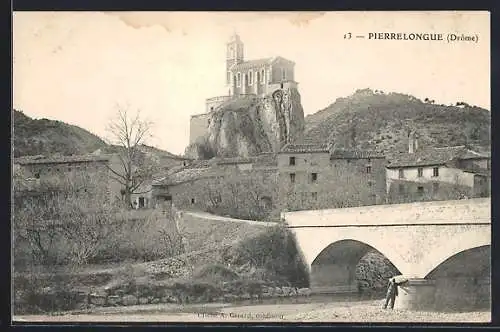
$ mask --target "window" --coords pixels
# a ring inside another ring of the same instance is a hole
[[[439,183],[435,182],[434,184],[433,182],[433,192],[436,193],[439,191]]]
[[[368,162],[369,163],[371,163],[371,159],[369,157]]]
[[[371,187],[372,187],[373,183],[372,181],[368,181],[368,186]]]
[[[371,173],[372,169],[371,166],[366,166],[366,173]]]
[[[237,86],[240,87],[241,85],[241,73],[238,72],[237,75]]]
[[[399,179],[403,179],[404,177],[404,170],[403,169],[399,169]]]
[[[281,68],[282,76],[282,80],[284,81],[286,80],[286,76],[287,76],[286,70],[285,68]]]
[[[312,173],[311,176],[311,182],[313,182],[313,183],[317,182],[317,180],[318,174],[316,173]]]
[[[291,183],[295,183],[295,173],[290,173],[290,179]]]
[[[195,204],[195,199],[193,198],[191,198],[191,204]]]
[[[248,74],[248,84],[251,85],[253,84],[253,74],[251,70]]]
[[[312,192],[312,199],[316,201],[317,201],[317,192]]]
[[[399,184],[398,192],[401,194],[404,194],[405,190],[405,188],[403,184]]]
[[[417,188],[417,192],[421,197],[424,193],[424,187],[420,186]]]
[[[256,85],[261,79],[261,77],[260,72],[256,72],[257,75],[256,80]]]
[[[34,175],[36,179],[39,179],[40,177],[40,172],[36,172],[38,173],[34,173],[36,174]]]
[[[296,164],[295,161],[296,163],[295,157],[289,157],[289,164],[290,166],[294,166]]]
[[[264,70],[263,68],[261,71],[261,83],[264,83],[265,79],[265,75]]]
[[[420,167],[417,169],[418,173],[418,177],[422,177],[423,175],[423,168]]]
[[[439,169],[438,167],[434,167],[433,170],[433,175],[434,177],[438,177],[439,175]]]

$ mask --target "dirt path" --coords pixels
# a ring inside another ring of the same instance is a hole
[[[350,302],[316,303],[264,304],[259,305],[237,306],[215,304],[186,306],[182,307],[175,305],[157,305],[108,308],[103,308],[90,314],[68,314],[56,316],[37,315],[27,316],[14,316],[13,320],[20,322],[26,321],[45,322],[179,322],[307,322],[425,322],[490,322],[492,313],[486,311],[461,313],[419,312],[388,310],[381,309],[380,300],[372,301]]]

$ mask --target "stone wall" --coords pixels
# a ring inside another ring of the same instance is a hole
[[[208,130],[208,120],[210,116],[208,113],[206,114],[200,114],[192,116],[191,115],[190,124],[190,137],[189,144],[194,144],[198,138],[203,136],[207,134]]]
[[[280,154],[279,166],[280,199],[283,208],[291,211],[298,210],[308,210],[380,204],[384,204],[386,199],[385,160],[381,159],[335,159],[330,161],[328,153],[320,154],[316,153],[306,154],[295,154],[295,166],[288,165],[288,158],[294,154]],[[316,173],[317,179],[313,182],[312,173]],[[295,183],[292,183],[290,174],[294,174]],[[371,172],[367,172],[367,166],[371,167]]]

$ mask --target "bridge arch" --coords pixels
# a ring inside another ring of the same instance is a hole
[[[372,249],[377,251],[384,256],[400,271],[404,273],[406,265],[404,257],[396,250],[390,240],[371,235],[367,233],[358,232],[355,236],[343,236],[340,234],[326,243],[319,243],[316,249],[312,254],[310,264],[312,265],[317,259],[323,253],[327,250],[334,248],[342,248],[343,245],[351,243],[357,243],[362,244],[366,251],[365,253]]]
[[[442,262],[426,275],[426,279],[432,280],[435,286],[435,309],[439,310],[454,311],[466,311],[487,308],[490,306],[491,291],[490,289],[491,279],[490,273],[491,245],[482,245],[461,251],[453,255]]]
[[[466,236],[462,236],[451,239],[433,248],[429,248],[427,255],[425,255],[420,263],[416,272],[418,277],[426,277],[434,270],[449,259],[467,250],[485,246],[491,246],[491,241],[490,234],[478,230],[474,232],[468,232]]]
[[[311,263],[311,273],[310,277],[311,287],[318,289],[322,289],[336,291],[357,291],[360,286],[358,277],[367,282],[365,278],[374,279],[366,269],[356,270],[358,264],[367,253],[372,251],[378,253],[391,262],[392,266],[386,266],[386,262],[381,261],[374,265],[377,268],[385,267],[385,269],[376,274],[388,278],[394,274],[401,274],[398,268],[391,260],[391,259],[376,247],[358,239],[348,238],[343,238],[329,244],[318,253]],[[379,284],[379,287],[385,287],[386,280],[370,280],[369,283]],[[398,254],[391,254],[393,258],[399,259]],[[391,274],[384,276],[384,272]],[[383,249],[387,253],[388,251]]]

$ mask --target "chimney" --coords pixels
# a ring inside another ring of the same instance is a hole
[[[413,153],[418,149],[418,145],[417,136],[415,132],[416,131],[411,131],[408,137],[409,143],[408,149],[408,153],[412,154]]]

